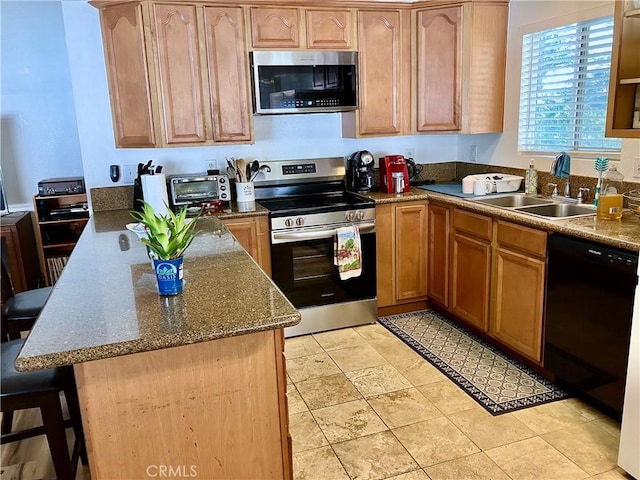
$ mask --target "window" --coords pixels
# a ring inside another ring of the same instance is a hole
[[[520,151],[552,152],[565,151],[600,152],[619,152],[621,147],[620,139],[604,138],[605,129],[613,29],[613,17],[607,16],[523,35],[519,128],[518,142]]]

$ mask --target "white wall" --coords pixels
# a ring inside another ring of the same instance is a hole
[[[613,15],[614,0],[588,0],[574,1],[552,0],[547,1],[531,0],[510,0],[507,51],[507,62],[505,96],[505,109],[504,130],[502,134],[480,135],[458,135],[458,152],[460,161],[469,161],[470,145],[477,145],[477,158],[480,163],[526,168],[531,158],[535,158],[535,166],[540,170],[549,170],[553,156],[543,157],[518,152],[517,145],[521,55],[521,27],[564,16],[589,15],[591,10],[604,6]],[[627,179],[632,180],[633,157],[640,154],[640,140],[632,139],[623,139],[622,148],[618,169]],[[593,158],[584,158],[575,155],[572,157],[571,170],[572,174],[596,177]]]
[[[82,175],[82,165],[71,82],[64,33],[64,26],[60,2],[46,1],[11,1],[2,0],[0,4],[1,82],[0,118],[1,122],[1,163],[7,200],[11,210],[32,209],[32,196],[37,194],[37,182],[45,178]]]

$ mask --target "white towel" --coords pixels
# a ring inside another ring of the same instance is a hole
[[[334,262],[338,267],[339,274],[342,281],[347,279],[360,276],[362,272],[362,264],[361,243],[358,226],[352,226],[337,228],[334,240]]]

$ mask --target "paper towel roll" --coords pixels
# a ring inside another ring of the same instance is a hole
[[[168,211],[168,198],[165,174],[156,174],[154,175],[141,175],[142,188],[144,201],[150,204],[153,208],[157,215],[166,215]]]

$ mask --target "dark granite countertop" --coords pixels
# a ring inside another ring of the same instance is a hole
[[[96,212],[87,225],[49,299],[16,361],[16,368],[21,371],[30,371],[183,345],[295,325],[300,321],[300,314],[215,216],[201,218],[198,222],[199,233],[185,254],[184,269],[185,286],[183,294],[173,297],[162,297],[157,294],[156,279],[146,249],[134,233],[124,229],[131,219],[126,210]]]
[[[640,218],[631,211],[625,211],[621,220],[614,221],[606,220],[598,220],[595,216],[574,218],[559,220],[551,220],[522,213],[516,211],[480,203],[467,199],[412,187],[410,191],[401,195],[372,192],[360,195],[375,200],[377,204],[416,201],[436,201],[490,216],[496,219],[502,219],[551,232],[561,233],[619,248],[634,251],[640,250]]]

